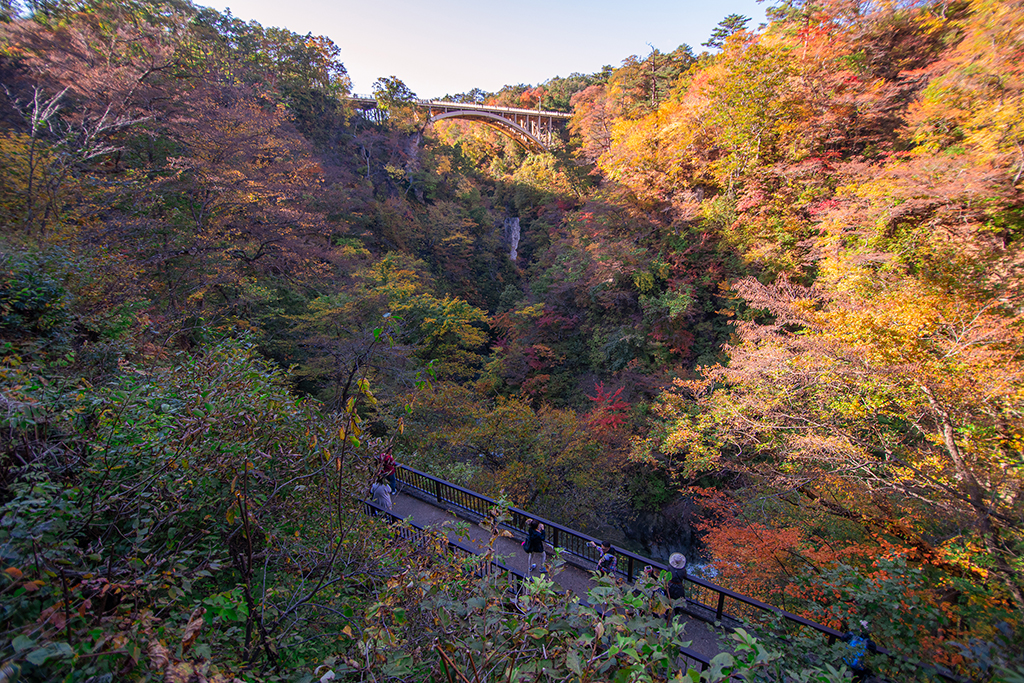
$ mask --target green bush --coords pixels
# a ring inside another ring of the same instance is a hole
[[[0,557],[8,568],[0,595],[0,628],[11,640],[1,652],[4,660],[21,667],[24,680],[78,680],[85,674],[123,676],[146,665],[157,675],[176,665],[210,666],[213,652],[225,672],[257,662],[272,669],[303,662],[307,652],[321,647],[304,623],[314,598],[318,610],[345,598],[360,572],[375,534],[363,531],[352,494],[366,475],[359,443],[359,418],[352,413],[325,414],[316,403],[291,396],[286,377],[244,342],[228,341],[181,358],[172,366],[146,369],[125,364],[115,383],[78,393],[88,418],[61,423],[61,440],[39,450],[37,460],[23,467],[12,466],[17,452],[8,447],[4,461],[10,480],[0,518]],[[161,651],[179,637],[183,645],[164,662]],[[32,406],[37,416],[50,407],[37,402]],[[364,381],[359,392],[372,398]],[[298,632],[306,646],[293,644]]]
[[[63,285],[49,273],[45,263],[42,259],[28,255],[12,254],[0,254],[0,332],[7,334],[15,333],[21,335],[52,335],[67,320],[69,295]]]

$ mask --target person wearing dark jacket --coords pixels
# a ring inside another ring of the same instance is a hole
[[[685,589],[685,584],[687,580],[687,574],[686,567],[687,561],[685,556],[680,553],[673,553],[669,558],[669,565],[671,569],[671,576],[668,587],[668,593],[670,600],[683,600],[683,605],[675,607],[673,611],[676,614],[681,614],[685,612],[685,602],[686,598]]]
[[[542,572],[546,562],[545,537],[545,529],[544,524],[536,520],[528,519],[527,522],[528,536],[522,547],[528,553],[529,573],[531,576],[538,566],[534,561],[534,554],[540,554]]]
[[[685,583],[687,579],[686,562],[686,557],[680,553],[673,553],[669,559],[669,564],[671,568],[671,578],[669,584],[669,597],[674,600],[685,598]]]

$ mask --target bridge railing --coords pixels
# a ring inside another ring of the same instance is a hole
[[[439,100],[432,100],[420,99],[415,101],[422,106],[429,106],[485,110],[496,110],[525,115],[534,115],[551,116],[557,118],[571,118],[572,114],[568,112],[564,112],[548,110],[519,108],[500,105],[492,105]]]
[[[732,591],[697,576],[687,575],[687,612],[697,618],[711,622],[733,621],[739,623],[752,624],[763,623],[774,616],[790,627],[790,631],[779,635],[785,637],[805,629],[820,633],[831,645],[844,635],[839,631],[750,597]],[[399,481],[437,501],[440,506],[454,507],[485,518],[497,502],[491,498],[406,466],[399,464],[397,474]],[[526,520],[532,518],[545,524],[548,543],[560,548],[584,568],[595,568],[600,552],[589,544],[598,543],[598,539],[510,506],[511,521],[505,527],[523,537],[526,533]],[[657,570],[672,571],[667,565],[621,549],[612,548],[617,560],[617,575],[632,583],[647,565]],[[946,681],[961,682],[959,678],[940,668],[928,667],[937,672]],[[876,648],[877,652],[884,655],[891,654],[882,648]]]
[[[390,524],[396,536],[416,545],[435,538],[434,533],[415,523],[407,521],[369,501],[363,500],[364,512],[370,515],[383,518]],[[526,581],[529,577],[497,560],[493,559],[488,560],[481,558],[476,570],[477,576],[495,578],[504,577],[509,583]],[[684,647],[680,648],[681,660],[678,664],[704,672],[710,665],[710,660],[699,652]],[[447,538],[448,548],[464,555],[479,556],[475,550],[456,539]],[[402,467],[408,472],[417,471]],[[417,472],[425,477],[430,476]]]
[[[572,117],[571,112],[519,108],[500,105],[491,105],[440,100],[422,99],[417,98],[411,102],[423,107],[431,106],[488,111],[502,111],[510,113],[535,116],[537,115],[568,119]],[[359,94],[349,94],[349,99],[358,100],[369,102],[376,101],[375,95]]]

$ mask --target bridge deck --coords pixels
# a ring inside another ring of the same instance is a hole
[[[481,111],[502,114],[539,115],[543,117],[567,121],[573,117],[572,113],[559,111],[521,108],[441,100],[415,99],[409,103],[422,108],[432,109],[465,110]],[[377,106],[377,100],[373,95],[353,94],[347,98],[359,104],[373,107]]]
[[[446,522],[466,521],[454,513],[407,494],[398,494],[393,497],[393,514],[424,527],[440,527]],[[692,640],[691,648],[709,659],[726,648],[720,637],[725,631],[698,619],[687,619],[685,635]],[[589,571],[572,564],[567,563],[559,574],[554,577],[555,582],[564,589],[586,599],[588,590],[595,586]],[[516,539],[500,537],[495,542],[496,551],[502,556],[503,564],[526,575],[529,569],[527,556]],[[481,548],[486,548],[491,536],[484,528],[475,523],[470,526],[469,543]],[[448,536],[454,539],[456,535],[452,531]]]

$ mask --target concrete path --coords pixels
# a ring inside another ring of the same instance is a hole
[[[485,550],[490,540],[490,533],[473,520],[458,515],[452,511],[443,509],[407,494],[402,493],[394,496],[392,513],[404,519],[408,519],[422,527],[441,528],[446,523],[469,522],[469,538],[460,542]],[[728,647],[720,641],[720,635],[725,631],[698,619],[681,616],[686,622],[686,637],[692,639],[691,648],[709,659]],[[597,584],[593,583],[591,571],[566,562],[561,572],[554,576],[554,582],[564,590],[573,592],[586,601],[588,591]],[[527,554],[521,549],[521,539],[500,537],[495,540],[495,550],[503,564],[525,575],[529,573]],[[449,538],[456,539],[455,530],[449,532]]]

